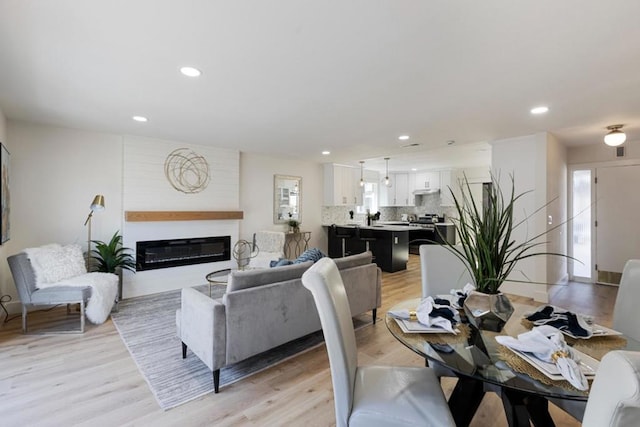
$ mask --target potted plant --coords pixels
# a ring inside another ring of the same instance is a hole
[[[133,271],[135,274],[136,268],[135,258],[128,252],[132,250],[122,246],[122,236],[117,231],[108,243],[98,240],[92,240],[96,248],[91,250],[92,258],[96,261],[91,264],[95,267],[93,271],[108,273],[118,274],[119,278],[118,299],[122,297],[122,280],[121,273],[122,269]]]
[[[526,223],[528,219],[542,208],[518,222],[514,223],[514,208],[517,201],[530,191],[524,192],[516,195],[514,187],[514,179],[511,175],[511,191],[505,199],[497,178],[492,174],[492,184],[485,194],[486,203],[479,203],[474,200],[466,175],[460,185],[461,194],[457,195],[450,189],[458,217],[451,220],[456,224],[459,240],[458,247],[445,240],[445,247],[464,262],[473,279],[476,290],[468,295],[464,303],[465,312],[471,323],[479,328],[500,331],[513,312],[513,308],[507,297],[499,291],[500,286],[507,278],[520,260],[531,257],[545,255],[569,257],[567,255],[537,250],[546,243],[539,239],[552,229],[527,238],[517,243],[511,234],[519,226]]]
[[[300,222],[298,220],[294,219],[289,219],[288,222],[289,228],[290,226],[290,231],[294,233],[298,233],[299,231]]]

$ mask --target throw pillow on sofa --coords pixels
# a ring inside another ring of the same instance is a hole
[[[277,261],[271,261],[271,267],[276,267],[294,264],[297,264],[309,261],[316,262],[320,259],[327,256],[319,249],[317,248],[311,248],[304,251],[299,257],[294,260],[290,260],[282,258]]]

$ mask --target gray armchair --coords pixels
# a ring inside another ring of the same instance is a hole
[[[25,334],[28,330],[27,322],[28,308],[35,306],[45,306],[61,304],[67,304],[67,312],[69,315],[69,304],[80,303],[80,326],[79,330],[75,330],[55,331],[65,333],[83,333],[85,326],[85,307],[87,302],[91,295],[92,291],[90,286],[81,287],[69,286],[58,286],[40,289],[36,288],[36,281],[35,274],[30,261],[25,253],[20,253],[8,257],[7,259],[15,284],[16,288],[22,304],[22,329]]]

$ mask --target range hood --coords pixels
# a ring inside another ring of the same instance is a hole
[[[413,192],[414,195],[422,195],[435,194],[440,192],[440,189],[438,188],[431,188],[429,189],[418,189]]]

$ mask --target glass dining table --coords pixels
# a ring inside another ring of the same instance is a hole
[[[555,425],[548,411],[548,399],[586,402],[589,391],[579,391],[565,381],[553,380],[498,343],[494,338],[498,335],[516,336],[529,330],[532,325],[523,320],[525,314],[534,311],[539,305],[513,303],[515,311],[501,332],[478,330],[465,321],[464,312],[460,310],[463,323],[459,327],[460,331],[457,335],[403,332],[395,317],[388,313],[385,317],[387,328],[395,338],[407,347],[424,358],[427,364],[458,378],[456,385],[449,399],[449,405],[457,426],[469,425],[485,393],[491,391],[498,393],[504,405],[509,426],[529,426],[530,421],[538,427]],[[591,360],[600,360],[605,353],[615,349],[640,351],[640,342],[621,335],[607,335],[587,339],[566,338],[567,343]],[[404,309],[415,310],[421,299],[410,299],[395,305],[390,311]]]

